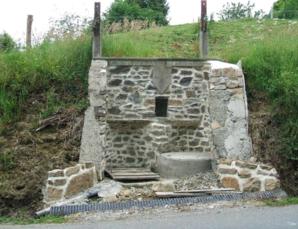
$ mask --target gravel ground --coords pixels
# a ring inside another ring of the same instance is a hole
[[[216,174],[212,172],[207,172],[209,173],[203,173],[192,176],[179,179],[174,182],[175,187],[176,191],[192,190],[211,189],[218,188],[218,178]]]

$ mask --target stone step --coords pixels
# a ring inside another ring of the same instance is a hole
[[[114,168],[112,169],[107,169],[105,170],[112,179],[119,181],[138,181],[153,180],[157,180],[161,177],[159,175],[151,171],[150,169],[146,168]]]
[[[211,161],[212,163],[212,156],[206,153],[192,152],[173,152],[169,153],[160,154],[157,158],[157,169],[161,177],[166,178],[179,178],[194,175],[199,173],[206,172],[212,170]]]

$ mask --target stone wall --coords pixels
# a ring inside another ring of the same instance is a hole
[[[206,71],[204,75],[203,65],[200,62],[197,67],[171,67],[164,63],[159,62],[157,65],[143,66],[150,63],[139,63],[135,61],[132,66],[127,66],[120,62],[113,66],[113,62],[109,63],[107,78],[107,120],[113,120],[118,119],[122,120],[127,119],[151,119],[156,117],[155,112],[155,100],[156,96],[161,96],[168,97],[168,110],[167,119],[171,120],[188,119],[201,119],[210,114],[207,111],[209,95],[208,84],[209,75]],[[166,82],[159,83],[154,80],[159,77],[164,78],[168,77],[170,79],[162,79]],[[205,121],[205,125],[209,125],[207,117]]]
[[[83,133],[80,162],[94,162],[100,175],[104,167],[155,167],[157,154],[170,152],[187,152],[208,153],[218,157],[237,159],[245,159],[250,157],[251,147],[247,129],[247,110],[244,77],[241,69],[237,66],[215,61],[186,60],[128,59],[102,59],[93,61],[89,75],[89,88],[90,108],[86,111],[86,115]],[[156,98],[161,96],[168,98],[167,117],[156,117]]]
[[[234,188],[234,189],[246,192],[271,191],[280,188],[280,183],[276,169],[270,165],[259,163],[247,161],[242,161],[236,160],[238,161],[228,160],[219,160],[218,165],[217,172],[219,176],[221,185],[225,188]]]
[[[251,155],[252,151],[251,141],[248,132],[248,113],[247,100],[245,86],[245,81],[242,69],[239,66],[217,61],[210,61],[211,66],[210,85],[210,112],[212,120],[212,124],[213,142],[218,156],[221,157],[233,159],[249,159]]]
[[[106,80],[106,73],[107,61],[92,61],[92,63],[89,71],[88,88],[90,107],[86,110],[85,114],[83,130],[81,143],[80,154],[80,163],[87,163],[92,162],[95,166],[98,173],[99,179],[102,179],[103,171],[105,167],[106,137],[106,122],[96,120],[95,111],[100,112],[99,109],[105,106],[106,101],[104,95],[101,93],[105,90]],[[106,112],[103,109],[102,112]]]
[[[76,166],[63,169],[59,169],[48,172],[48,177],[46,186],[44,192],[44,201],[46,204],[50,204],[65,200],[73,197],[89,188],[94,186],[97,182],[97,177],[96,170],[94,164],[90,163],[84,164],[77,164]]]

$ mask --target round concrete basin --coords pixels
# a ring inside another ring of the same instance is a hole
[[[208,154],[201,153],[197,152],[172,152],[168,153],[162,154],[157,157],[157,168],[159,173],[161,177],[166,178],[177,178],[194,175],[198,173],[206,172],[211,170],[211,165],[212,157]]]

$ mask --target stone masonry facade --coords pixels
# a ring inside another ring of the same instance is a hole
[[[220,180],[220,184],[225,188],[233,188],[236,190],[246,192],[273,191],[280,188],[280,181],[276,169],[270,165],[266,164],[248,161],[242,161],[238,160],[236,161],[224,159],[218,161],[218,166],[217,171]]]
[[[89,76],[89,93],[90,107],[86,112],[81,147],[80,162],[92,162],[96,165],[98,172],[102,173],[104,167],[120,168],[127,167],[155,167],[157,154],[172,152],[187,152],[206,153],[211,155],[215,158],[221,157],[235,159],[248,159],[251,155],[251,146],[248,134],[248,128],[247,107],[243,72],[239,67],[217,61],[154,59],[101,59],[92,61]],[[164,111],[165,115],[159,115],[160,111]]]

